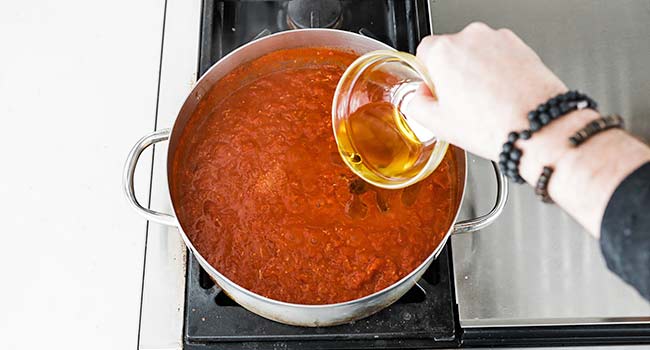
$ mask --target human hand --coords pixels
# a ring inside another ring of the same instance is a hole
[[[477,155],[493,160],[497,159],[509,132],[529,129],[527,114],[550,98],[568,90],[564,83],[548,69],[534,51],[508,29],[494,30],[482,23],[473,23],[457,34],[425,37],[417,49],[417,57],[428,69],[435,87],[435,99],[426,87],[421,87],[406,106],[405,115],[431,130],[438,137]],[[549,196],[598,238],[601,220],[611,194],[626,176],[650,159],[650,148],[622,130],[612,130],[598,134],[579,147],[571,147],[567,138],[591,121],[599,118],[599,113],[589,108],[572,112],[550,123],[528,140],[517,140],[517,146],[523,153],[519,166],[520,174],[528,183],[535,184],[544,166],[550,166],[555,169],[548,185]]]
[[[417,50],[417,56],[430,72],[435,86],[436,101],[427,88],[420,89],[407,107],[406,114],[433,132],[438,137],[475,154],[492,160],[496,160],[509,131],[528,129],[527,113],[553,96],[567,91],[565,84],[547,68],[535,52],[516,35],[508,29],[495,30],[482,23],[472,23],[457,34],[428,36],[423,39]]]

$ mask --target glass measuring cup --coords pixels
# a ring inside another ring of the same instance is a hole
[[[425,67],[412,54],[388,50],[379,50],[365,54],[353,62],[345,71],[337,86],[332,105],[332,125],[339,152],[347,166],[364,180],[378,187],[389,189],[404,188],[425,178],[435,170],[442,160],[449,144],[436,138],[435,134],[408,117],[403,111],[417,89],[424,84],[435,95],[433,83]]]

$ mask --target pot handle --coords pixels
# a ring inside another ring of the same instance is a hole
[[[137,163],[142,152],[148,147],[156,143],[167,140],[170,135],[170,129],[162,129],[164,130],[155,131],[146,135],[136,142],[127,157],[123,174],[123,189],[128,201],[136,211],[147,219],[158,223],[170,226],[177,226],[177,220],[175,216],[165,213],[160,213],[144,207],[139,203],[135,195],[134,184],[133,178]]]
[[[465,233],[477,231],[482,229],[490,225],[499,217],[505,206],[508,195],[508,182],[506,177],[500,170],[496,162],[491,162],[495,170],[497,186],[496,201],[494,207],[488,213],[477,218],[466,220],[455,224],[453,228],[452,234]]]

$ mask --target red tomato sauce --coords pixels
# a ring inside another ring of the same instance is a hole
[[[195,246],[211,265],[240,286],[272,299],[300,304],[329,304],[356,299],[388,287],[414,270],[434,251],[452,223],[458,203],[454,203],[457,189],[455,159],[450,151],[437,170],[424,181],[403,190],[384,190],[372,187],[359,179],[344,165],[338,153],[331,125],[331,104],[336,85],[345,68],[356,58],[356,54],[324,48],[303,48],[277,51],[240,66],[218,82],[202,100],[185,128],[173,160],[171,182],[172,194],[180,223]]]

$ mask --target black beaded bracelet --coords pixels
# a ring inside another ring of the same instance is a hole
[[[528,119],[530,123],[530,129],[533,133],[540,130],[544,126],[548,124],[552,121],[560,117],[573,111],[588,108],[595,110],[597,110],[597,103],[592,99],[586,95],[574,90],[558,95],[541,104],[534,110],[528,113]]]
[[[520,175],[518,169],[520,160],[523,152],[515,146],[515,142],[520,138],[525,138],[520,134],[522,133],[512,132],[508,134],[508,141],[503,146],[502,151],[499,156],[499,167],[502,172],[506,174],[507,177],[519,184],[526,182]],[[526,137],[529,138],[530,134]]]
[[[519,163],[523,152],[515,146],[515,142],[519,139],[527,140],[536,132],[554,120],[573,111],[589,108],[597,111],[597,103],[589,97],[577,91],[573,90],[556,96],[541,104],[534,110],[528,113],[527,117],[530,123],[529,129],[518,132],[512,132],[508,134],[508,139],[504,144],[501,152],[499,156],[499,168],[509,178],[520,185],[526,181],[519,175]]]

